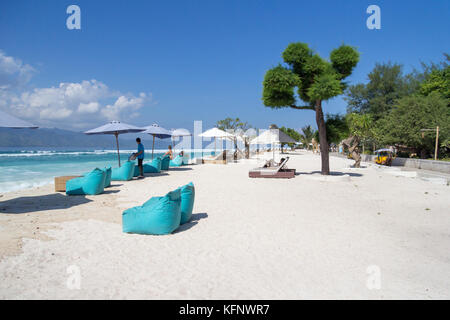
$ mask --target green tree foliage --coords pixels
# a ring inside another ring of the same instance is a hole
[[[332,143],[338,144],[349,136],[349,129],[347,121],[345,116],[337,114],[327,114],[326,119],[327,140]]]
[[[228,117],[224,119],[217,121],[217,128],[225,131],[232,130],[234,134],[239,135],[244,142],[246,159],[249,157],[249,141],[252,137],[246,134],[246,131],[252,127],[246,122],[241,121],[239,118],[234,118]],[[238,150],[237,143],[237,137],[233,139],[235,150]],[[237,156],[235,153],[235,157]]]
[[[428,95],[432,92],[439,92],[444,98],[450,99],[450,66],[447,62],[443,62],[439,65],[433,64],[430,66],[424,66],[425,70],[425,80],[421,83],[420,88],[420,93],[423,95]],[[450,56],[447,54],[445,54],[447,61],[450,61]]]
[[[358,126],[361,122],[360,116],[369,115],[372,129],[367,131],[366,139],[372,140],[379,145],[400,145],[415,149],[422,157],[426,157],[434,152],[435,144],[435,135],[429,130],[422,139],[421,129],[432,129],[439,125],[442,157],[449,153],[450,149],[444,144],[450,137],[448,132],[449,120],[448,114],[450,107],[450,78],[449,55],[445,54],[446,61],[440,63],[422,64],[422,71],[415,70],[409,74],[403,75],[401,65],[388,63],[377,64],[370,74],[368,83],[351,86],[346,90],[346,99],[348,103],[348,114],[347,118]],[[359,135],[362,131],[357,129]]]
[[[446,141],[450,136],[450,116],[449,99],[444,98],[439,92],[433,92],[426,96],[418,95],[413,95],[405,97],[399,100],[389,114],[377,123],[378,136],[382,144],[391,145],[403,145],[417,148],[418,153],[421,153],[423,157],[428,157],[434,152],[435,140],[435,134],[433,131],[424,133],[422,138],[421,129],[433,129],[440,126],[440,141]]]
[[[350,135],[354,135],[359,137],[361,139],[368,139],[372,136],[373,124],[372,116],[369,114],[365,114],[349,113],[346,117]]]
[[[370,113],[375,120],[379,119],[389,112],[396,100],[410,93],[410,85],[412,85],[412,80],[406,79],[403,75],[402,70],[402,66],[398,64],[386,63],[382,64],[377,64],[368,76],[369,80],[368,84],[359,84],[351,86],[346,90],[346,97],[344,98],[348,104],[347,112],[351,113]]]
[[[325,60],[316,53],[305,43],[290,43],[282,54],[286,66],[279,65],[267,71],[264,78],[262,99],[265,106],[272,108],[287,108],[315,110],[320,140],[322,163],[322,174],[329,174],[329,165],[328,144],[325,124],[321,102],[342,94],[347,85],[343,80],[351,74],[359,59],[359,53],[352,47],[344,44],[330,52],[330,61]],[[301,101],[296,98],[296,92]]]
[[[234,118],[228,117],[224,119],[217,121],[217,128],[218,128],[225,131],[228,130],[232,130],[234,131],[241,130],[245,131],[252,127],[246,122],[241,121],[239,118]]]
[[[309,148],[309,145],[312,141],[316,134],[316,131],[310,126],[312,125],[308,125],[301,128],[302,132],[300,135],[300,140],[304,145],[307,148]]]
[[[301,137],[300,133],[295,130],[291,128],[287,128],[283,126],[283,127],[280,128],[280,130],[288,135],[296,141],[300,141]],[[293,143],[282,143],[282,147],[286,144],[290,146],[291,147],[295,144]]]

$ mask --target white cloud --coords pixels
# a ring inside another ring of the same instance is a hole
[[[99,103],[97,102],[91,102],[89,103],[80,103],[77,110],[80,113],[94,113],[98,111],[99,109]]]
[[[0,90],[10,89],[16,87],[21,86],[29,82],[31,78],[36,71],[34,68],[27,64],[23,64],[21,60],[10,56],[7,56],[4,52],[0,50]]]
[[[31,120],[37,124],[41,123],[50,126],[62,127],[83,128],[84,124],[101,123],[111,120],[125,121],[139,116],[139,110],[151,100],[151,95],[142,92],[137,95],[130,93],[124,94],[112,90],[103,82],[96,80],[84,80],[78,83],[65,82],[53,87],[24,90],[12,90],[13,81],[1,75],[12,75],[18,78],[23,77],[22,82],[26,79],[25,75],[29,76],[35,71],[32,67],[24,64],[19,60],[5,55],[0,50],[0,108],[24,119]]]
[[[129,115],[136,113],[135,111],[141,108],[146,100],[148,96],[144,93],[139,93],[139,97],[129,96],[119,96],[113,105],[108,105],[102,109],[102,112],[105,117],[110,120],[115,120],[120,119],[122,114],[126,113]]]

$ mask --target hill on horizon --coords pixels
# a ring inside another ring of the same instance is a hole
[[[0,128],[0,147],[8,148],[25,147],[29,148],[36,147],[42,148],[53,147],[62,148],[66,147],[89,148],[116,149],[116,143],[113,135],[86,135],[81,132],[77,132],[55,128],[23,129],[18,129]],[[136,144],[135,140],[138,134],[124,134],[119,136],[119,142],[120,148],[136,148]],[[151,147],[152,139],[151,135],[139,135],[147,147]],[[171,140],[163,141],[156,138],[155,147],[167,147]]]

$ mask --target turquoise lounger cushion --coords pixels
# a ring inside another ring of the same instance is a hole
[[[105,187],[110,187],[111,185],[112,168],[110,167],[106,167],[102,170],[105,172],[105,182],[104,187],[107,188]]]
[[[192,215],[195,197],[195,188],[192,182],[190,182],[190,183],[179,188],[181,193],[181,220],[180,224],[184,224],[190,220]]]
[[[162,158],[158,157],[154,159],[153,158],[152,162],[145,163],[143,167],[144,167],[144,173],[159,173],[161,170],[161,159]]]
[[[163,157],[161,161],[161,170],[169,170],[170,161],[170,157],[167,155]]]
[[[137,164],[135,164],[133,175],[134,177],[138,177],[140,174],[139,168]]]
[[[96,168],[85,176],[68,180],[66,183],[66,195],[96,195],[102,193],[104,190],[106,174],[103,170]]]
[[[110,187],[111,183],[111,177],[112,171],[111,167],[106,167],[100,170],[104,171],[106,175],[105,176],[105,184],[104,186],[105,188]],[[85,176],[90,173],[89,172],[87,173],[81,174],[81,176]]]
[[[173,167],[177,167],[181,166],[183,162],[183,158],[179,155],[174,158],[175,159],[170,160],[170,161],[169,165]]]
[[[179,227],[181,219],[181,211],[180,207],[181,203],[181,190],[179,189],[170,192],[162,197],[153,197],[141,206],[131,208],[124,211],[122,215],[123,231],[127,233],[150,234],[158,235],[169,234],[176,230]]]
[[[111,180],[120,181],[127,181],[132,179],[133,177],[134,172],[135,162],[130,161],[126,161],[121,167],[117,168],[113,168],[112,171]]]
[[[185,155],[182,157],[182,164],[184,165],[188,165],[189,163],[189,156]]]

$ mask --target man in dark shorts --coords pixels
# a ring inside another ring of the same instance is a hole
[[[139,178],[143,178],[144,176],[143,167],[144,151],[144,147],[142,143],[140,138],[136,138],[136,141],[138,145],[138,152],[134,154],[137,157],[139,170],[140,174],[138,177]]]

